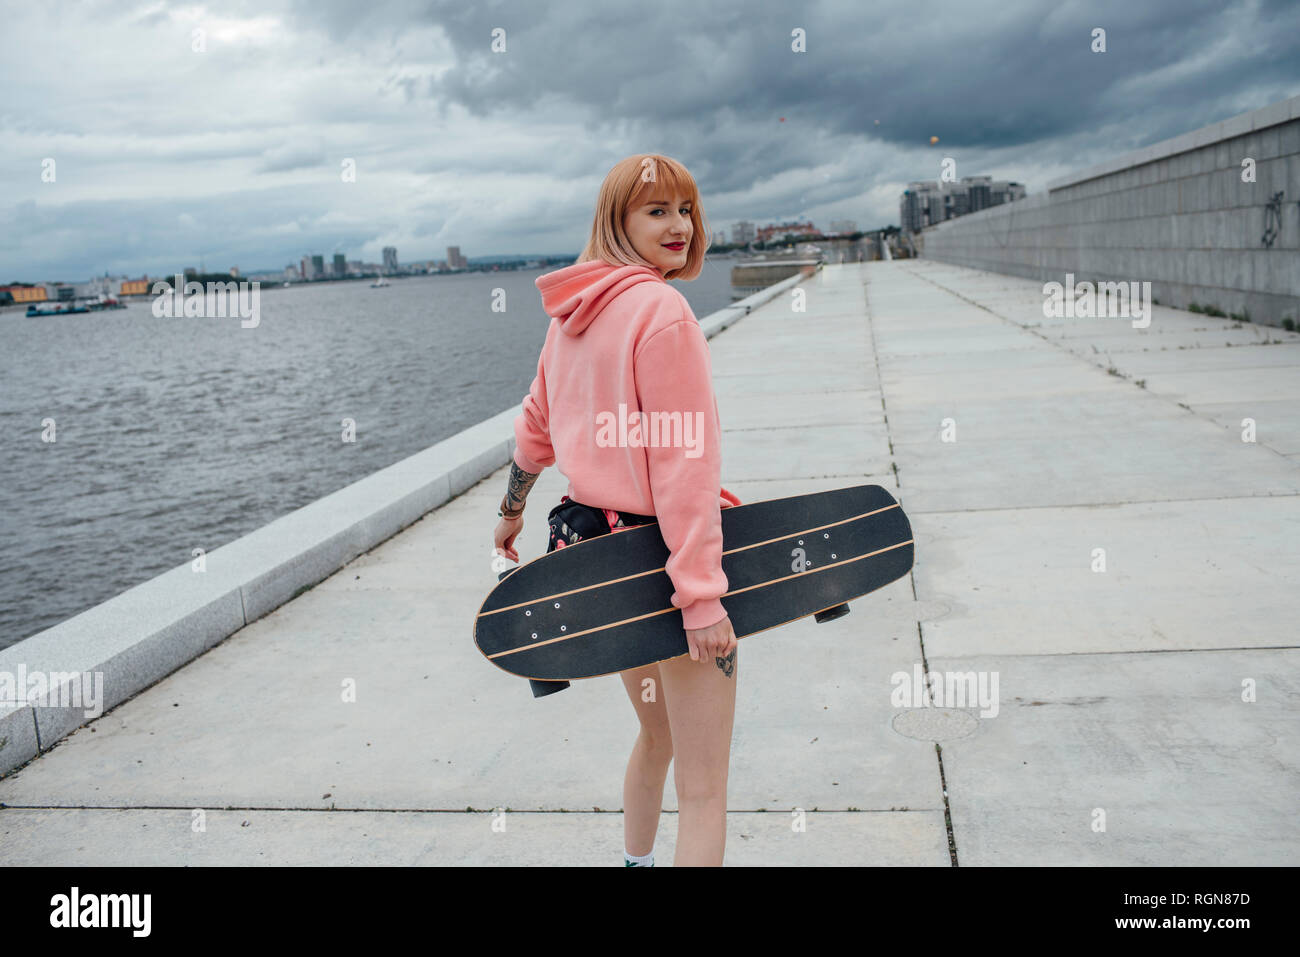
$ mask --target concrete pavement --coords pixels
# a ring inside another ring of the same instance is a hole
[[[710,341],[724,440],[723,484],[746,502],[867,482],[886,486],[909,512],[917,539],[914,573],[853,605],[853,614],[824,626],[805,621],[742,641],[729,799],[728,865],[1278,864],[1294,860],[1300,687],[1295,622],[1300,616],[1300,335],[1156,307],[1150,329],[1134,331],[1125,320],[1043,319],[1041,283],[922,261],[830,266],[803,285],[809,308],[793,313],[788,295],[759,308]],[[508,472],[505,468],[0,781],[0,864],[622,864],[621,784],[637,723],[618,679],[593,679],[544,700],[484,661],[471,643],[471,619],[492,583],[490,537]],[[996,708],[900,706],[892,676],[919,668],[998,681]],[[549,468],[533,490],[518,548],[526,558],[545,551],[545,516],[567,484]],[[676,815],[663,815],[656,862],[671,864]],[[1242,443],[1240,420],[1255,418],[1259,441]],[[676,809],[670,778],[664,808]]]

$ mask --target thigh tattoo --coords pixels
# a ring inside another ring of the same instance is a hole
[[[725,657],[715,657],[715,662],[718,668],[723,671],[724,675],[729,678],[733,675],[734,671],[736,655],[734,648],[731,653]]]

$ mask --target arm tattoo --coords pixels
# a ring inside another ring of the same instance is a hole
[[[512,511],[523,507],[530,490],[537,479],[540,473],[532,473],[522,470],[517,464],[512,462],[506,497],[507,508]]]
[[[731,653],[725,657],[715,657],[715,663],[728,679],[733,676],[734,671],[736,655],[734,648]]]

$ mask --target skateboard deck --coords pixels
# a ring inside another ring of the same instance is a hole
[[[689,653],[680,610],[670,602],[675,589],[664,568],[670,554],[656,522],[581,540],[504,572],[475,617],[474,640],[481,653],[500,669],[530,679],[537,697],[565,688],[569,680],[607,675]],[[901,578],[912,568],[914,546],[910,524],[896,500],[880,485],[863,485],[722,508],[723,566],[729,590],[720,597],[738,639],[811,615],[824,622],[848,613],[847,602]]]

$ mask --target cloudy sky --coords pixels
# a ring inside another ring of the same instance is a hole
[[[942,157],[956,158],[958,175],[988,174],[1025,183],[1031,193],[1065,172],[1300,93],[1300,4],[1292,0],[955,0],[948,2],[717,0],[567,0],[169,3],[164,0],[5,2],[0,94],[0,281],[77,280],[101,274],[170,274],[185,266],[279,268],[312,253],[378,262],[383,245],[397,246],[401,262],[444,257],[448,244],[468,255],[576,252],[585,241],[597,188],[611,164],[631,153],[661,152],[681,160],[698,180],[711,227],[728,231],[737,220],[852,219],[865,229],[898,222],[898,196],[909,180],[937,178]],[[1090,50],[1097,26],[1106,30],[1106,52]],[[804,31],[806,52],[792,51],[794,30]],[[341,175],[348,160],[355,162],[355,182]]]

